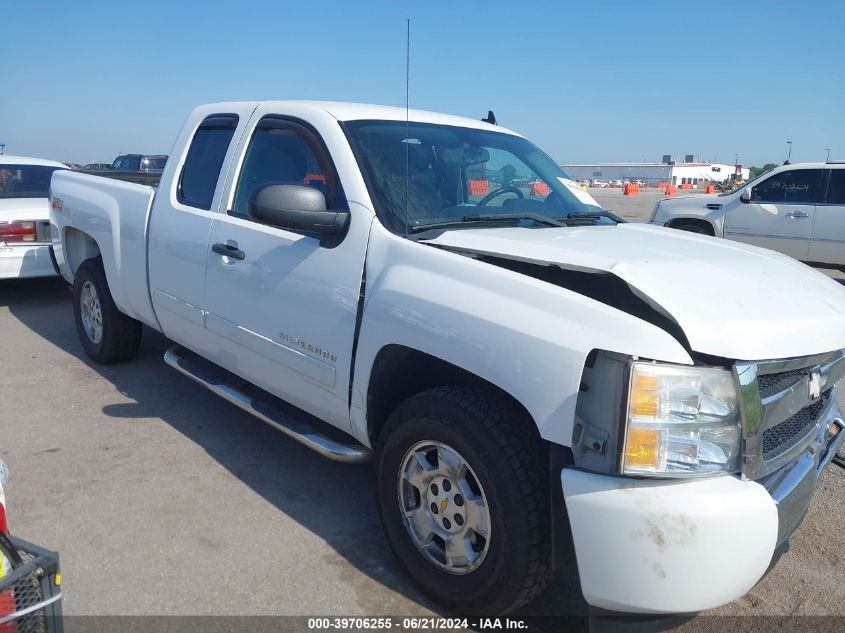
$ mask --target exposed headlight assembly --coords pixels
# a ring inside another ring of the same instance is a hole
[[[668,477],[706,475],[735,472],[739,470],[741,426],[737,389],[732,372],[722,369],[679,366],[635,361],[631,366],[625,435],[621,466],[623,474]]]

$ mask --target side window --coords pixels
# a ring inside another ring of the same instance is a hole
[[[817,201],[820,187],[821,175],[821,170],[815,169],[804,169],[781,172],[770,177],[752,188],[751,199],[755,202],[778,203],[813,203]]]
[[[338,208],[346,206],[335,170],[320,140],[308,127],[293,121],[268,116],[259,122],[253,135],[246,153],[238,182],[233,206],[229,214],[240,217],[248,217],[247,208],[255,193],[266,186],[276,184],[288,184],[305,185],[319,189],[325,195],[327,208]]]
[[[119,157],[114,161],[113,165],[113,169],[116,171],[121,171],[123,168],[123,157]]]
[[[140,156],[135,156],[124,159],[123,169],[127,171],[136,171],[136,172],[140,170]]]
[[[177,198],[180,203],[209,211],[225,156],[234,134],[238,121],[237,115],[214,115],[206,118],[197,130],[191,143],[182,171],[177,190]]]
[[[825,200],[826,203],[840,205],[845,205],[845,169],[832,169],[830,172],[827,194]]]

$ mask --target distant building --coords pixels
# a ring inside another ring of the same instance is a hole
[[[690,184],[694,186],[711,181],[720,183],[729,179],[735,174],[743,179],[749,179],[749,169],[739,166],[705,162],[692,162],[692,155],[687,155],[684,162],[674,162],[670,156],[665,155],[660,163],[613,163],[591,164],[562,164],[563,169],[575,180],[600,180],[604,181],[617,180],[629,181],[640,180],[651,185],[665,183],[677,185]]]

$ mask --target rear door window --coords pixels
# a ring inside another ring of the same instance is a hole
[[[752,202],[769,203],[802,204],[813,204],[818,200],[821,183],[822,169],[800,169],[781,172],[770,177],[752,188],[751,197]]]
[[[197,130],[191,143],[182,171],[177,192],[177,198],[180,203],[205,210],[210,209],[224,159],[238,123],[238,115],[214,115],[206,118]]]
[[[828,204],[845,205],[845,169],[831,169],[826,196],[824,201]]]

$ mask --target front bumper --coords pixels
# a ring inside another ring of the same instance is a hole
[[[51,258],[49,244],[21,245],[6,245],[0,241],[0,279],[26,278],[55,276],[56,274]]]
[[[792,462],[758,482],[731,476],[677,481],[607,476],[566,468],[561,471],[561,483],[569,519],[583,594],[589,605],[609,610],[636,613],[677,613],[698,612],[728,603],[747,593],[767,571],[775,551],[801,523],[822,472],[845,441],[845,430],[829,440],[816,442]],[[833,406],[820,425],[819,437],[825,439],[826,428],[835,420],[842,424],[842,414]]]

